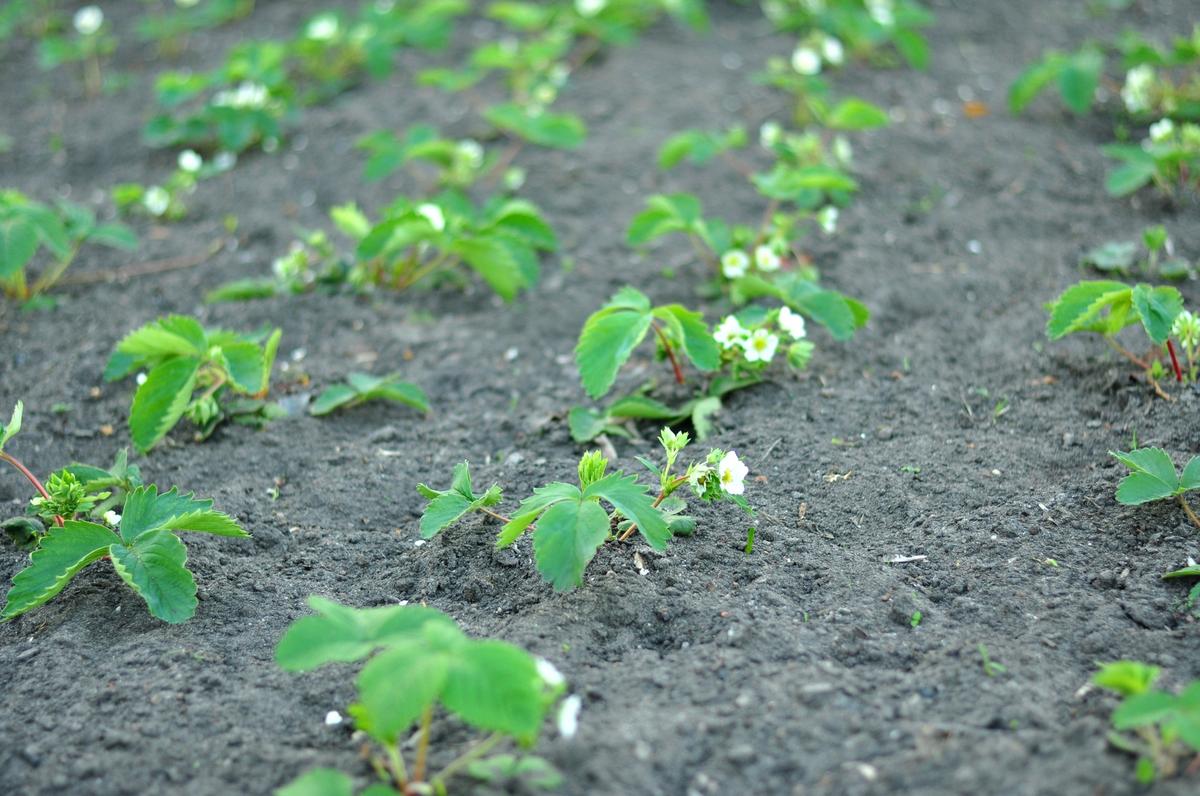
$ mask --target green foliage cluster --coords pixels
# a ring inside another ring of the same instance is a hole
[[[1095,684],[1118,694],[1123,699],[1112,715],[1113,730],[1107,738],[1114,748],[1137,756],[1136,776],[1140,783],[1147,784],[1177,775],[1182,766],[1200,752],[1200,681],[1190,682],[1179,695],[1153,687],[1161,672],[1160,668],[1139,662],[1126,660],[1105,664],[1092,680]]]

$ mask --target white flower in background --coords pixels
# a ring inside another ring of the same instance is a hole
[[[237,154],[229,151],[220,151],[213,157],[213,165],[215,169],[222,172],[230,170],[236,165],[237,159]]]
[[[821,57],[812,47],[802,46],[796,48],[792,54],[791,63],[794,70],[799,74],[809,76],[819,74],[821,70]]]
[[[1156,143],[1164,141],[1172,137],[1175,132],[1175,126],[1172,120],[1168,118],[1164,118],[1149,126],[1149,131],[1150,140]]]
[[[537,672],[546,684],[553,688],[559,687],[565,684],[565,678],[557,668],[549,661],[543,658],[536,658],[536,664]]]
[[[184,8],[188,8],[193,7],[198,4],[199,0],[175,0],[175,4],[180,7]]]
[[[806,335],[806,326],[804,317],[785,306],[780,311],[778,318],[778,323],[781,329],[791,336],[795,340],[803,339]]]
[[[755,248],[754,258],[757,268],[762,271],[769,272],[779,270],[781,263],[779,255],[769,246],[765,245],[761,245]]]
[[[749,362],[770,362],[774,355],[779,343],[779,338],[765,329],[761,328],[756,330],[746,339],[741,342],[745,358]]]
[[[178,167],[183,171],[193,174],[199,171],[203,164],[202,157],[193,150],[187,149],[180,153],[178,159]]]
[[[723,275],[727,278],[732,279],[740,278],[746,274],[749,268],[750,262],[748,255],[744,251],[737,249],[731,249],[723,254],[721,258],[721,266]]]
[[[822,40],[821,50],[822,56],[827,63],[834,65],[841,65],[844,60],[844,48],[839,39],[831,36],[827,36]]]
[[[144,207],[153,215],[157,217],[166,213],[170,204],[170,196],[168,192],[160,186],[151,186],[145,193],[142,200]]]
[[[337,710],[331,710],[326,715],[324,719],[325,726],[335,726],[339,725],[344,721],[342,716]]]
[[[560,88],[565,85],[571,73],[569,68],[566,64],[560,63],[556,63],[551,68],[548,74],[548,80],[556,87]]]
[[[121,521],[121,515],[113,510],[109,510],[104,513],[103,518],[108,525],[114,528],[118,527]]]
[[[816,218],[819,225],[826,234],[833,234],[836,230],[839,215],[839,211],[837,207],[832,205],[827,205],[819,210]]]
[[[145,383],[148,377],[145,372],[140,372],[135,376],[135,381],[138,386],[140,386]]]
[[[337,36],[339,29],[339,22],[337,16],[331,13],[324,13],[313,18],[309,23],[306,30],[306,37],[315,41],[329,41]]]
[[[866,0],[866,5],[870,15],[875,22],[880,25],[886,27],[892,27],[895,23],[894,8],[894,4],[893,0]]]
[[[733,348],[747,338],[749,333],[733,315],[726,317],[714,332],[713,336],[715,341],[725,349]]]
[[[99,31],[105,19],[102,11],[98,6],[90,5],[79,9],[73,17],[73,25],[76,31],[82,36],[90,36]]]
[[[1185,309],[1179,313],[1174,320],[1171,333],[1188,349],[1193,349],[1200,345],[1200,317]]]
[[[213,105],[218,106],[240,108],[261,108],[266,104],[269,97],[268,90],[264,84],[247,81],[242,83],[235,90],[224,90],[217,93],[212,100]]]
[[[524,184],[527,176],[525,169],[518,167],[511,167],[504,172],[503,181],[506,190],[512,192],[518,191]]]
[[[429,203],[425,203],[420,205],[416,208],[416,212],[427,220],[434,229],[439,232],[445,230],[445,218],[442,210],[439,206]]]
[[[574,737],[578,729],[578,720],[582,705],[582,699],[577,695],[571,695],[561,702],[556,722],[559,733],[563,738],[570,739]]]
[[[608,4],[608,0],[575,0],[575,8],[577,13],[581,16],[587,18],[593,17],[603,11]]]
[[[744,480],[748,473],[748,467],[742,463],[734,451],[728,451],[718,463],[718,471],[719,479],[722,490],[731,495],[742,495],[745,490]]]
[[[767,121],[760,126],[759,135],[760,146],[766,149],[772,148],[781,141],[783,134],[782,126],[778,122],[772,121]]]
[[[839,135],[834,138],[832,148],[833,154],[838,163],[844,166],[850,166],[853,160],[853,150],[851,145],[845,137]]]
[[[482,165],[484,158],[484,149],[478,142],[472,139],[466,139],[457,141],[456,150],[457,157],[461,158],[470,169],[477,169]]]
[[[1156,79],[1154,67],[1143,64],[1128,70],[1123,88],[1120,93],[1126,108],[1130,113],[1137,113],[1144,112],[1150,109],[1150,91]]]

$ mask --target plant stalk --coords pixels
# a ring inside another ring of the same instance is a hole
[[[478,743],[445,766],[440,772],[431,779],[431,783],[436,787],[444,787],[445,780],[479,757],[487,753],[505,738],[501,733],[496,733]]]
[[[1172,341],[1168,339],[1166,344],[1170,357],[1177,382],[1182,383],[1183,381],[1183,376],[1179,361]]]
[[[683,372],[672,345],[659,325],[656,322],[653,327],[668,357],[673,369],[676,383],[680,385],[684,384],[685,380]]]
[[[41,496],[47,500],[52,499],[43,485],[31,471],[17,459],[4,451],[0,451],[0,460],[6,461],[21,473],[35,488],[39,492]],[[55,524],[61,527],[64,525],[64,520],[61,516],[55,515]]]
[[[422,782],[425,776],[427,756],[430,739],[430,729],[433,707],[432,702],[424,711],[421,718],[420,733],[413,771],[413,781]]]
[[[1188,503],[1183,494],[1179,494],[1177,498],[1185,513],[1190,521],[1196,528],[1200,529],[1200,519]]]

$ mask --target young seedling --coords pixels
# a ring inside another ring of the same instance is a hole
[[[1088,250],[1080,259],[1080,265],[1104,272],[1127,275],[1136,270],[1151,275],[1173,280],[1189,278],[1194,269],[1186,260],[1172,255],[1172,243],[1165,227],[1160,224],[1144,229],[1141,238],[1141,247],[1137,241],[1124,240],[1108,242]],[[1144,257],[1138,248],[1145,248]]]
[[[354,609],[314,595],[308,603],[319,615],[300,618],[289,627],[275,651],[280,667],[298,673],[334,663],[350,663],[369,658],[356,679],[359,700],[348,709],[356,724],[382,750],[369,756],[377,781],[361,793],[365,796],[445,796],[453,779],[464,774],[487,780],[506,773],[522,774],[528,785],[553,784],[562,779],[548,762],[522,753],[534,745],[547,716],[566,690],[565,679],[552,664],[504,641],[469,639],[451,618],[430,607],[410,605]],[[435,771],[430,763],[439,754],[431,749],[431,731],[438,706],[470,727],[489,734]],[[354,794],[353,777],[333,769],[315,769],[277,792],[277,796]],[[559,725],[573,734],[578,697],[564,699]],[[487,755],[508,741],[523,750],[521,755]],[[418,726],[415,750],[411,759],[405,757],[406,740],[414,724]]]
[[[0,189],[0,287],[6,295],[25,302],[52,287],[69,267],[83,244],[91,243],[128,250],[135,249],[138,244],[137,238],[129,228],[120,224],[98,224],[93,213],[87,208],[67,202],[59,202],[53,207],[31,200],[19,192]],[[43,248],[49,256],[50,262],[32,281],[29,267]]]
[[[382,400],[403,404],[424,413],[429,411],[428,399],[423,390],[411,383],[400,380],[399,375],[373,376],[369,374],[355,372],[348,375],[345,383],[332,385],[324,390],[309,408],[310,414],[318,416],[328,414],[339,409],[347,409],[369,401]]]
[[[198,427],[197,439],[204,439],[225,419],[258,426],[278,416],[278,411],[261,400],[269,390],[270,376],[281,334],[278,328],[268,336],[245,336],[222,330],[207,330],[193,317],[174,315],[156,320],[128,334],[117,346],[103,373],[107,382],[122,379],[138,371],[145,371],[133,399],[128,422],[133,443],[143,454],[157,444],[185,415]]]
[[[1180,475],[1168,454],[1160,448],[1142,448],[1125,453],[1110,450],[1110,454],[1132,471],[1121,480],[1116,493],[1116,498],[1122,505],[1139,505],[1149,502],[1173,498],[1177,500],[1191,523],[1200,529],[1200,519],[1187,502],[1186,493],[1200,488],[1200,456],[1195,456],[1190,459]]]
[[[89,97],[98,96],[102,88],[101,59],[111,55],[115,49],[117,41],[110,31],[101,8],[95,5],[88,5],[77,10],[72,19],[73,35],[47,36],[40,41],[39,62],[43,69],[53,69],[65,63],[83,63],[85,88]]]
[[[439,491],[421,484],[417,489],[428,501],[419,529],[423,538],[432,538],[476,510],[505,523],[495,540],[498,549],[509,547],[528,531],[532,531],[535,560],[538,571],[558,591],[567,591],[582,584],[584,571],[605,541],[626,541],[636,532],[655,550],[664,550],[673,534],[691,535],[696,523],[681,513],[687,504],[675,493],[686,484],[704,501],[730,500],[752,515],[753,511],[742,495],[748,469],[734,453],[713,449],[704,460],[692,464],[681,474],[674,471],[677,458],[690,441],[687,434],[664,429],[659,440],[666,454],[663,467],[647,459],[639,459],[659,481],[656,497],[632,475],[619,471],[607,474],[608,461],[598,452],[585,453],[578,465],[578,486],[557,481],[535,489],[533,495],[521,502],[512,518],[492,510],[502,498],[501,489],[495,484],[482,495],[475,495],[466,462],[457,466],[451,490]]]
[[[195,579],[186,567],[187,551],[177,533],[188,531],[247,539],[248,535],[230,516],[211,510],[212,501],[196,499],[191,493],[181,494],[174,488],[160,495],[155,485],[135,487],[125,498],[122,515],[107,511],[104,524],[55,516],[55,523],[40,539],[28,566],[15,575],[0,617],[0,622],[10,620],[54,598],[84,567],[108,557],[121,579],[143,599],[152,615],[168,623],[180,623],[192,617],[197,605]],[[37,506],[42,512],[67,511],[73,507],[62,496],[48,491]],[[61,483],[69,492],[68,498],[78,498],[83,489],[67,471]],[[73,512],[84,513],[90,506],[88,498],[76,501]]]
[[[1179,695],[1153,688],[1160,674],[1160,668],[1133,661],[1120,661],[1103,665],[1093,679],[1094,684],[1118,693],[1123,699],[1112,715],[1113,730],[1108,734],[1108,741],[1114,748],[1137,756],[1136,775],[1139,782],[1146,784],[1176,776],[1180,771],[1182,763],[1200,753],[1200,681],[1191,682]]]
[[[1050,314],[1046,329],[1047,335],[1053,341],[1072,333],[1085,332],[1100,334],[1112,348],[1145,372],[1160,394],[1165,395],[1157,385],[1163,369],[1157,357],[1149,360],[1138,357],[1118,342],[1116,337],[1124,328],[1140,323],[1152,343],[1161,348],[1165,347],[1169,355],[1176,380],[1182,383],[1185,378],[1171,337],[1176,319],[1183,311],[1183,300],[1178,290],[1169,286],[1152,287],[1146,284],[1131,286],[1115,281],[1081,281],[1070,287],[1048,306]]]

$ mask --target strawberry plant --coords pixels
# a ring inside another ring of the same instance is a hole
[[[1188,578],[1200,578],[1200,565],[1192,558],[1188,557],[1186,566],[1166,573],[1161,577],[1165,580],[1170,580]],[[1194,612],[1197,605],[1200,601],[1200,580],[1189,590],[1184,602],[1185,608]]]
[[[1112,730],[1108,735],[1109,742],[1115,749],[1137,756],[1136,779],[1147,786],[1157,780],[1170,778],[1179,774],[1183,763],[1200,753],[1200,681],[1191,682],[1179,695],[1153,687],[1161,672],[1160,668],[1133,661],[1120,661],[1101,665],[1101,669],[1093,678],[1093,683],[1121,695],[1122,701],[1112,714]]]
[[[352,663],[368,659],[356,678],[358,700],[348,709],[356,724],[381,750],[368,755],[376,780],[362,792],[363,796],[446,794],[453,779],[464,775],[486,780],[502,772],[521,773],[529,785],[557,783],[561,778],[548,762],[522,752],[534,746],[546,717],[566,690],[564,678],[553,665],[503,641],[470,639],[449,616],[427,606],[407,605],[354,609],[314,595],[308,602],[317,615],[300,618],[289,627],[276,649],[276,660],[285,671],[306,672],[333,663]],[[432,749],[432,728],[438,708],[488,735],[436,770],[430,763],[439,753]],[[333,769],[315,769],[277,792],[278,796],[349,796],[355,792],[353,776]],[[414,724],[419,727],[414,757],[405,760],[405,741]],[[490,755],[505,742],[516,744],[522,755]],[[572,723],[579,704],[578,696],[561,702]]]
[[[121,380],[140,370],[145,372],[134,395],[128,423],[134,445],[143,453],[153,448],[185,415],[198,427],[196,439],[204,439],[224,420],[259,426],[278,415],[277,410],[261,401],[269,389],[270,376],[281,334],[278,328],[268,335],[247,336],[223,330],[207,330],[193,317],[172,315],[147,324],[120,340],[103,373],[107,381]]]
[[[1086,251],[1080,260],[1080,265],[1104,272],[1125,275],[1135,271],[1167,279],[1187,279],[1195,269],[1186,259],[1175,255],[1173,243],[1164,226],[1156,225],[1143,230],[1140,242],[1128,240],[1110,241]]]
[[[100,6],[88,5],[77,10],[72,19],[73,34],[63,35],[50,35],[40,39],[39,62],[43,69],[53,69],[65,63],[82,63],[84,68],[84,80],[88,96],[96,97],[102,88],[101,59],[111,55],[116,48],[117,40],[111,33]]]
[[[416,162],[432,166],[437,172],[436,182],[440,187],[465,189],[486,175],[497,162],[496,158],[485,151],[481,145],[473,139],[453,140],[441,137],[438,129],[430,125],[420,124],[409,128],[402,138],[391,131],[381,130],[360,138],[356,145],[367,152],[369,156],[363,172],[364,179],[371,181],[381,180],[403,166]]]
[[[179,153],[176,169],[163,184],[147,186],[136,183],[124,183],[114,186],[111,190],[112,198],[118,209],[127,214],[142,214],[165,221],[175,221],[184,218],[187,212],[186,197],[194,191],[199,181],[210,178],[230,169],[236,162],[236,157],[230,153],[219,153],[216,157],[206,160],[196,151],[188,149]]]
[[[1129,285],[1109,280],[1090,281],[1084,280],[1070,287],[1048,306],[1050,316],[1046,329],[1049,339],[1056,340],[1070,334],[1083,332],[1100,334],[1112,348],[1143,370],[1156,387],[1165,370],[1157,355],[1152,352],[1149,359],[1139,357],[1119,343],[1115,337],[1126,327],[1140,324],[1152,343],[1160,350],[1166,348],[1176,380],[1182,382],[1191,377],[1197,333],[1190,312],[1176,330],[1176,320],[1184,313],[1182,296],[1176,288],[1167,286],[1153,287],[1146,284]],[[1189,373],[1185,374],[1172,339],[1173,334],[1188,342]]]
[[[636,531],[651,548],[664,551],[672,535],[691,535],[696,522],[682,513],[687,503],[675,493],[686,484],[704,501],[730,500],[752,515],[753,510],[743,497],[748,469],[733,451],[712,450],[705,458],[688,466],[681,474],[674,470],[679,454],[689,445],[689,435],[664,429],[659,439],[666,456],[662,467],[649,459],[639,459],[657,478],[658,493],[656,497],[635,476],[619,471],[607,474],[608,462],[598,451],[585,454],[578,464],[578,485],[557,481],[535,489],[533,495],[522,501],[511,518],[493,510],[503,496],[498,484],[476,495],[466,461],[456,467],[450,489],[443,491],[420,484],[417,491],[429,501],[421,517],[420,532],[423,539],[433,538],[469,514],[479,512],[504,522],[495,542],[498,549],[509,547],[528,531],[532,531],[535,562],[540,575],[558,591],[568,591],[582,584],[584,571],[604,542],[629,539]]]
[[[1126,452],[1109,451],[1111,455],[1127,467],[1131,472],[1120,481],[1115,498],[1124,505],[1138,505],[1159,500],[1176,499],[1191,523],[1200,530],[1200,519],[1187,502],[1186,493],[1200,489],[1200,456],[1191,457],[1180,475],[1168,454],[1160,448],[1143,448]]]
[[[384,400],[409,406],[421,412],[429,412],[428,400],[424,392],[414,384],[400,380],[397,374],[378,376],[355,372],[348,375],[345,383],[334,384],[324,390],[309,408],[310,415],[325,415],[339,409],[347,409],[369,401]]]
[[[0,288],[10,297],[26,301],[51,288],[69,268],[83,244],[91,243],[128,250],[135,249],[138,244],[137,238],[129,228],[119,223],[99,224],[91,210],[79,205],[61,201],[52,207],[32,200],[17,191],[0,190]],[[29,268],[43,249],[50,261],[34,279]]]
[[[248,16],[254,10],[255,0],[208,0],[190,3],[186,2],[175,2],[167,9],[156,7],[139,17],[136,28],[139,39],[146,42],[156,42],[160,51],[165,54],[178,55],[183,49],[186,38],[194,33],[217,28]]]
[[[928,44],[920,31],[934,22],[933,16],[922,4],[908,0],[827,0],[818,3],[805,0],[762,0],[761,5],[764,14],[779,30],[797,34],[800,38],[796,51],[811,50],[814,58],[804,55],[792,58],[803,66],[810,64],[840,66],[848,49],[851,56],[868,59],[883,65],[891,65],[894,58],[892,51],[897,53],[914,68],[924,69],[928,62]]]

